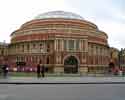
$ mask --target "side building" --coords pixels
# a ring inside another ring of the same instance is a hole
[[[4,42],[0,42],[0,65],[1,65],[5,62],[3,61],[8,61],[8,50],[9,44]]]

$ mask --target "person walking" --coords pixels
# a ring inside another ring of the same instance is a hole
[[[43,64],[41,68],[41,72],[43,79],[45,76],[45,66]]]
[[[8,66],[7,64],[4,64],[2,68],[3,70],[3,77],[6,78],[7,78],[8,72],[9,71]]]
[[[37,78],[40,78],[41,76],[41,65],[40,67],[41,63],[41,60],[40,60],[38,65],[37,66]]]

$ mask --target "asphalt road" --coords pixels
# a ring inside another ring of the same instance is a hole
[[[67,84],[50,84],[26,85],[4,84],[0,84],[0,100],[125,100],[125,84],[71,84],[73,85]]]

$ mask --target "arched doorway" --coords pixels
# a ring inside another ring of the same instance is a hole
[[[78,71],[78,63],[77,59],[73,56],[71,56],[67,57],[64,61],[64,73],[77,73]]]

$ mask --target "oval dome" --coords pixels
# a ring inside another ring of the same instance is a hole
[[[81,16],[71,12],[59,11],[50,11],[52,12],[47,12],[39,15],[34,18],[37,19],[41,19],[54,18],[58,18],[71,19],[77,19],[84,20],[82,16],[81,18]]]

